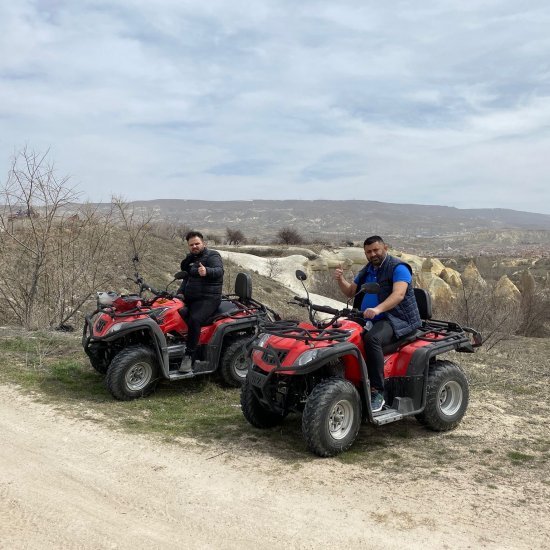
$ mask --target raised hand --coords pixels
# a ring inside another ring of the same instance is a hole
[[[204,267],[202,263],[199,263],[198,272],[201,277],[202,277],[206,276],[207,272],[206,267]]]
[[[343,278],[343,269],[341,265],[341,264],[335,269],[334,273],[334,277],[337,281],[341,281]]]

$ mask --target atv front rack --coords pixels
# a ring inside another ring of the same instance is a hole
[[[341,342],[346,340],[351,336],[351,331],[337,328],[310,328],[300,327],[298,321],[283,320],[278,322],[261,324],[260,333],[265,333],[284,338],[291,338],[297,340],[301,340],[306,343],[311,342],[330,341]]]

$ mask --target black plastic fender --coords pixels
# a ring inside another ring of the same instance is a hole
[[[258,324],[258,320],[255,315],[254,317],[248,317],[233,319],[231,323],[225,323],[220,325],[215,332],[209,342],[205,344],[207,352],[206,360],[217,370],[222,349],[225,338],[232,333],[239,332],[252,332]]]
[[[318,370],[328,363],[340,358],[351,355],[355,357],[359,364],[361,373],[362,391],[359,392],[362,402],[364,415],[372,421],[372,415],[370,397],[370,382],[365,361],[359,349],[353,344],[349,342],[341,342],[325,348],[320,348],[317,357],[313,360],[305,365],[298,365],[282,366],[279,361],[274,351],[272,351],[277,366],[269,372],[262,382],[262,393],[268,382],[271,377],[276,374],[283,374],[286,372],[291,371],[299,375],[309,374]],[[252,346],[253,349],[269,353],[271,348],[264,348]],[[271,406],[268,396],[264,394],[264,400]]]
[[[162,374],[165,378],[169,378],[169,363],[168,348],[165,336],[158,324],[152,319],[147,317],[137,321],[123,322],[113,325],[120,328],[101,338],[87,338],[86,345],[92,342],[112,342],[135,332],[147,331],[150,335],[154,350],[161,369]]]

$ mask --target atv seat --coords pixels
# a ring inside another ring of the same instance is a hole
[[[230,313],[240,310],[231,300],[222,299],[220,305],[216,311],[212,318],[207,321],[206,324],[210,324],[211,320],[219,315]]]
[[[430,319],[432,316],[432,303],[430,294],[424,289],[415,287],[413,289],[420,316],[423,321]],[[411,333],[400,338],[396,341],[389,344],[383,347],[383,352],[385,356],[396,351],[401,347],[415,340],[419,331],[416,330]]]
[[[393,353],[403,346],[416,340],[418,332],[419,331],[415,330],[407,335],[403,336],[397,340],[386,345],[382,347],[383,354],[386,355]]]
[[[420,288],[415,287],[413,290],[419,311],[421,320],[427,320],[431,319],[432,315],[432,303],[431,296],[427,290]]]
[[[250,301],[252,293],[252,279],[249,273],[239,272],[236,277],[235,284],[235,295],[239,302],[246,303]],[[218,316],[237,312],[242,310],[228,297],[223,297],[219,307],[213,316],[206,320],[203,326],[209,325],[214,322]]]
[[[236,277],[235,284],[235,293],[239,299],[239,301],[246,303],[252,298],[252,279],[250,274],[242,272],[239,272]]]

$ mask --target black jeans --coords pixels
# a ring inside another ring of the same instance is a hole
[[[201,325],[215,313],[221,303],[221,298],[202,298],[195,300],[186,300],[185,307],[180,310],[180,313],[187,325],[188,329],[186,348],[186,354],[191,356],[194,360],[200,335],[200,331]]]
[[[365,354],[366,362],[371,389],[383,392],[384,386],[384,357],[382,347],[397,340],[389,320],[383,319],[378,321],[374,322],[373,327],[363,335],[363,339],[365,347]]]

